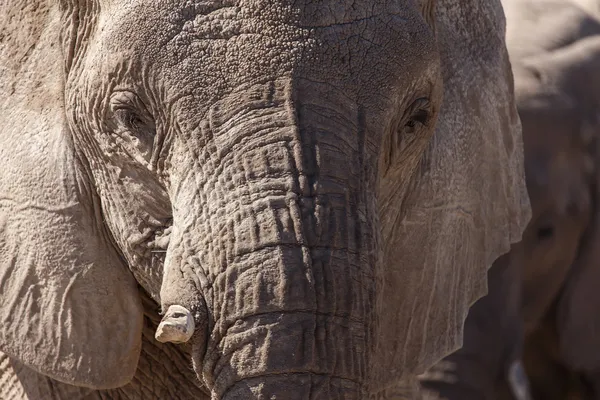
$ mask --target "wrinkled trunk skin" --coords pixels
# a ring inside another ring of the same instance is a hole
[[[225,98],[209,110],[210,121],[200,128],[210,130],[201,135],[212,139],[188,166],[184,179],[174,184],[179,190],[174,208],[174,228],[170,245],[162,296],[163,303],[180,303],[196,310],[197,297],[182,298],[182,293],[194,292],[205,299],[209,316],[207,343],[196,343],[195,369],[212,390],[212,399],[286,398],[363,399],[367,392],[366,384],[375,325],[373,307],[377,283],[375,270],[377,263],[375,221],[373,188],[364,186],[366,182],[375,182],[376,171],[363,167],[376,164],[367,150],[374,143],[366,143],[360,114],[355,105],[335,93],[335,89],[308,83],[293,85],[297,81],[282,79],[265,85],[260,84]],[[203,210],[199,215],[192,215],[177,210]],[[189,290],[181,284],[180,275],[188,278]]]

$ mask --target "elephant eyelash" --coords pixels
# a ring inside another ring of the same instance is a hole
[[[154,121],[141,99],[133,92],[128,90],[124,90],[113,93],[110,100],[111,117],[119,128],[130,131],[135,134],[143,134],[147,136],[149,131],[154,137]]]
[[[423,128],[427,128],[432,114],[430,107],[430,101],[426,98],[420,98],[413,102],[409,110],[410,113],[408,118],[404,124],[398,128],[397,134],[392,143],[397,147],[396,151],[402,151],[410,142],[415,134],[419,132]]]
[[[430,114],[428,110],[424,109],[421,109],[416,111],[413,115],[407,122],[404,127],[414,128],[419,124],[426,126],[430,118]]]
[[[143,121],[139,117],[132,113],[128,113],[127,117],[127,121],[128,125],[137,130],[141,128],[143,124]]]
[[[136,132],[146,129],[150,128],[152,124],[148,122],[149,118],[143,118],[140,114],[133,110],[127,107],[121,107],[114,110],[113,113],[117,120],[118,125],[119,125],[126,129]]]
[[[432,115],[431,109],[431,105],[429,99],[425,98],[419,98],[413,102],[410,108],[411,113],[402,130],[413,130],[419,125],[427,127]],[[406,133],[412,133],[411,131]]]

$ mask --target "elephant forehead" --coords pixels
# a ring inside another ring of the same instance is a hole
[[[351,24],[382,15],[395,15],[413,23],[418,23],[416,16],[421,14],[415,2],[381,1],[362,1],[342,2],[335,0],[314,1],[310,0],[208,0],[201,1],[185,0],[149,1],[136,0],[125,3],[113,0],[104,0],[99,10],[112,19],[128,14],[129,21],[136,21],[142,24],[146,21],[155,22],[159,19],[172,24],[176,30],[190,23],[206,23],[211,20],[228,19],[235,17],[257,21],[265,21],[272,26],[278,24],[312,28]],[[136,26],[130,26],[131,33],[136,31]]]
[[[287,73],[335,84],[357,91],[380,90],[382,86],[391,88],[411,81],[415,74],[435,75],[437,58],[433,34],[415,6],[407,5],[401,6],[396,2],[374,4],[367,7],[342,5],[337,2],[320,2],[318,8],[313,2],[263,1],[249,1],[189,2],[184,5],[179,2],[112,4],[101,12],[97,32],[99,36],[94,53],[96,58],[111,54],[120,54],[114,61],[135,61],[162,71],[162,75],[173,80],[164,83],[171,88],[182,84],[202,86],[208,91],[222,92],[243,84],[256,83]]]

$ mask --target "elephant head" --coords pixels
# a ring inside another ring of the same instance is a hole
[[[485,268],[518,237],[529,213],[522,175],[521,145],[504,42],[501,6],[489,1],[460,6],[449,1],[434,8],[432,2],[324,2],[276,0],[124,2],[105,0],[9,1],[0,6],[1,67],[0,156],[5,160],[0,179],[0,350],[37,371],[63,382],[94,388],[115,388],[128,382],[136,371],[142,318],[139,290],[145,290],[160,306],[164,317],[156,333],[156,340],[190,345],[195,373],[214,398],[303,398],[306,390],[325,398],[361,399],[393,385],[401,376],[413,374],[460,344],[463,317],[470,304],[485,292]]]
[[[599,311],[592,299],[593,285],[600,277],[597,262],[600,256],[597,252],[599,219],[596,215],[598,207],[598,162],[600,154],[596,149],[600,126],[600,35],[593,35],[566,46],[514,62],[517,103],[523,127],[527,184],[531,200],[533,216],[523,235],[524,258],[520,274],[522,281],[522,302],[520,312],[523,323],[524,346],[523,355],[526,370],[530,378],[533,398],[557,398],[569,391],[580,391],[571,375],[575,373],[587,374],[600,368],[600,360],[590,349],[600,345],[595,333],[598,322],[595,316]],[[553,385],[547,384],[550,375]]]
[[[565,366],[573,371],[594,371],[600,369],[600,358],[591,349],[600,345],[596,334],[599,314],[595,301],[590,301],[600,270],[597,266],[600,220],[598,216],[598,161],[600,157],[597,147],[600,130],[600,24],[593,10],[600,4],[594,0],[578,0],[570,2],[507,0],[504,4],[507,14],[507,44],[515,76],[515,91],[524,136],[527,185],[532,205],[533,217],[523,236],[525,256],[523,283],[523,317],[527,336],[541,324],[550,325],[554,335],[557,356]]]
[[[515,80],[517,100],[524,133],[527,185],[532,204],[533,217],[524,234],[525,261],[524,274],[524,314],[528,325],[535,326],[547,310],[563,284],[580,249],[580,243],[589,224],[594,207],[595,195],[593,191],[596,166],[595,139],[600,129],[600,73],[600,35],[596,35],[556,50],[515,62]]]

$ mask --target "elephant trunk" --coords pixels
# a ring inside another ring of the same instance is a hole
[[[357,110],[351,104],[332,99],[332,89],[317,93],[293,92],[289,85],[277,83],[257,87],[244,104],[239,106],[239,97],[213,110],[211,125],[215,143],[211,154],[226,149],[219,156],[219,162],[210,166],[215,173],[205,177],[196,177],[180,186],[194,189],[195,194],[181,197],[189,203],[176,208],[183,210],[203,208],[202,216],[175,214],[167,269],[173,271],[173,264],[185,265],[167,281],[187,276],[185,271],[191,269],[199,277],[196,284],[207,307],[211,322],[202,352],[196,350],[195,369],[211,389],[213,399],[305,398],[308,393],[322,393],[327,398],[361,399],[365,397],[375,325],[376,265],[377,261],[375,221],[374,168],[364,167],[374,165]],[[179,299],[186,285],[176,284],[179,290],[167,291],[163,282],[163,291],[170,297],[168,302],[162,295],[163,308],[179,301],[196,315],[193,298]],[[310,92],[323,88],[310,86]]]
[[[312,249],[308,247],[277,246],[271,249],[251,253],[252,263],[231,264],[219,284],[224,286],[214,290],[230,291],[223,299],[220,318],[216,323],[204,363],[204,377],[213,377],[213,398],[249,399],[258,398],[304,398],[309,391],[316,393],[324,391],[329,399],[364,399],[363,386],[368,370],[368,344],[371,339],[371,277],[361,274],[359,265],[351,261],[346,250]],[[291,390],[293,394],[283,395]]]
[[[240,381],[233,386],[221,397],[212,397],[225,400],[254,399],[272,399],[303,400],[311,398],[363,400],[369,396],[360,389],[361,385],[357,382],[347,379],[311,373],[290,373],[280,375],[260,376]]]

